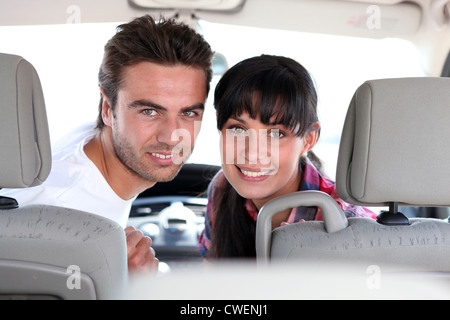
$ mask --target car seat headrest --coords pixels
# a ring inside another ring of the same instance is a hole
[[[354,204],[369,206],[385,206],[395,203],[406,206],[450,206],[450,78],[405,78],[368,81],[358,88],[350,104],[343,129],[338,160],[336,179],[338,195],[344,200]]]
[[[1,112],[0,121],[0,188],[21,188],[39,185],[47,178],[51,168],[51,153],[49,131],[42,88],[37,72],[31,64],[21,57],[7,54],[0,54],[0,108]]]

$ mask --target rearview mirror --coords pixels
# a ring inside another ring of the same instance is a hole
[[[132,6],[145,9],[188,9],[195,10],[218,11],[222,11],[233,12],[240,11],[244,5],[246,0],[199,0],[195,1],[177,0],[128,0],[129,4]]]
[[[213,58],[212,61],[212,66],[213,74],[216,75],[221,75],[227,71],[228,69],[228,63],[226,58],[223,54],[219,53],[215,53]]]

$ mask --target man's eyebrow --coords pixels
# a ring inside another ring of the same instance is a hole
[[[200,110],[204,110],[205,108],[204,104],[202,103],[197,103],[199,104],[194,104],[196,105],[186,107],[181,110],[182,114],[184,112],[187,112],[200,109]]]
[[[166,108],[162,106],[147,100],[137,100],[132,102],[127,106],[130,108],[143,107],[147,107],[156,109],[161,110],[166,110]]]
[[[168,109],[160,105],[147,100],[137,100],[132,102],[128,105],[129,108],[146,107],[155,109],[159,110],[163,110],[165,111]],[[192,106],[185,107],[181,109],[181,112],[186,112],[200,109],[204,111],[205,107],[203,103],[199,103]]]

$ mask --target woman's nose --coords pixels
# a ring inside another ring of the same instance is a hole
[[[269,138],[267,131],[268,130],[262,129],[260,130],[249,130],[249,133],[245,140],[244,144],[244,148],[241,149],[242,154],[246,160],[250,164],[259,164],[266,165],[271,163],[272,148],[277,146],[277,140]]]

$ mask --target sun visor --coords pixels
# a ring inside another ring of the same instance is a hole
[[[198,18],[219,23],[284,30],[364,37],[379,39],[389,37],[406,37],[416,34],[422,23],[422,9],[414,3],[398,3],[394,4],[384,3],[375,5],[369,3],[329,0],[307,0],[299,1],[277,0],[247,0],[239,14],[226,15],[215,12],[204,12],[198,14]]]

